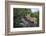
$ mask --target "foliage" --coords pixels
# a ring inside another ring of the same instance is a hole
[[[13,16],[14,20],[13,19],[14,23],[14,26],[17,26],[15,25],[20,26],[19,24],[21,21],[21,17],[24,16],[28,16],[26,15],[30,14],[30,17],[34,17],[37,18],[37,23],[38,21],[37,27],[39,24],[39,11],[37,12],[32,13],[31,9],[27,8],[14,8],[13,11],[14,18]]]
[[[14,13],[13,14],[15,18],[13,19],[15,19],[14,24],[15,22],[14,26],[16,25],[20,25],[19,24],[21,21],[21,16],[27,16],[30,12],[31,14],[31,9],[21,8],[14,8],[13,11]]]

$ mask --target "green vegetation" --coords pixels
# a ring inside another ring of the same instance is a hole
[[[14,11],[14,16],[19,17],[17,16],[21,17],[19,16],[25,16],[30,13],[31,13],[31,9],[21,8],[14,8],[13,11],[14,9],[13,13]]]
[[[14,20],[14,26],[17,26],[15,25],[20,26],[19,24],[21,21],[21,17],[24,16],[28,16],[26,15],[30,14],[30,17],[34,17],[37,18],[38,25],[37,26],[39,25],[39,11],[37,12],[32,13],[31,9],[27,8],[14,8],[13,10],[14,14],[13,12],[14,18],[13,22]]]

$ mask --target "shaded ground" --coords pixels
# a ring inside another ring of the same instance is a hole
[[[35,22],[32,22],[25,17],[21,17],[21,21],[22,21],[19,25],[15,25],[15,27],[35,27],[37,26],[33,23]]]

